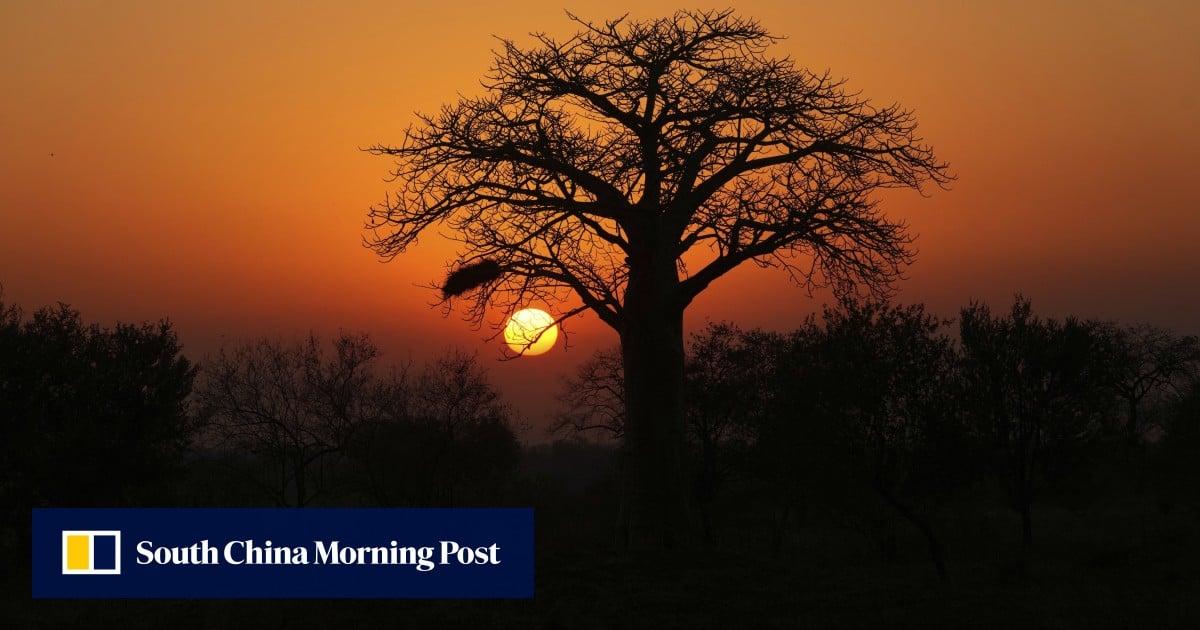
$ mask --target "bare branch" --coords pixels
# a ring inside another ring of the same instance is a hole
[[[442,228],[462,245],[452,272],[493,260],[501,270],[461,293],[471,304],[465,316],[478,324],[491,312],[507,312],[530,302],[571,302],[562,311],[593,310],[618,331],[623,326],[630,270],[652,263],[683,270],[683,256],[695,248],[707,248],[708,258],[689,278],[685,270],[666,303],[684,306],[714,281],[743,262],[784,269],[800,284],[885,295],[913,257],[905,224],[882,215],[872,195],[881,188],[946,186],[953,178],[920,137],[912,112],[895,105],[878,108],[826,73],[815,73],[767,53],[777,39],[756,22],[725,11],[682,11],[661,19],[638,22],[624,17],[595,24],[568,13],[581,30],[565,40],[536,32],[530,49],[503,38],[480,97],[465,97],[410,126],[399,146],[376,145],[368,151],[396,159],[392,176],[401,188],[369,212],[365,243],[386,261],[404,252],[431,228]]]

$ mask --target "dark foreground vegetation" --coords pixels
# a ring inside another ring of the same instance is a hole
[[[314,337],[294,343],[259,340],[231,347],[196,364],[185,358],[169,322],[101,329],[63,305],[31,314],[0,304],[0,550],[3,572],[0,626],[7,628],[112,627],[142,628],[509,627],[517,628],[810,627],[1130,628],[1200,626],[1200,358],[1196,339],[1148,326],[1038,317],[1020,297],[1003,312],[973,303],[947,323],[917,307],[848,302],[785,333],[741,330],[732,324],[714,324],[692,336],[686,378],[692,530],[679,548],[628,552],[621,363],[616,352],[599,352],[565,382],[553,443],[522,447],[513,433],[511,415],[474,357],[453,352],[422,365],[384,365],[369,337],[344,334],[327,343]],[[439,506],[534,506],[537,526],[536,598],[531,601],[36,601],[29,598],[29,509],[42,506]]]

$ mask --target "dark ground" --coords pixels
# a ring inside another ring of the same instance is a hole
[[[770,550],[769,531],[755,527],[753,514],[726,520],[721,531],[731,532],[713,546],[636,561],[609,551],[611,512],[601,507],[539,511],[536,596],[532,601],[240,600],[150,600],[74,601],[29,599],[28,573],[6,576],[0,623],[3,628],[322,628],[326,627],[600,628],[1200,628],[1200,539],[1197,515],[1178,508],[1165,513],[1156,506],[1130,500],[1076,511],[1046,508],[1034,514],[1039,535],[1035,549],[1020,554],[1015,516],[999,510],[944,511],[940,516],[953,577],[949,584],[940,583],[919,539],[899,526],[896,558],[883,562],[857,534],[835,526],[810,523],[790,529],[779,551]]]

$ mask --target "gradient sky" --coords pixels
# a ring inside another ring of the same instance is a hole
[[[414,114],[478,91],[498,35],[520,39],[531,30],[566,36],[576,30],[556,3],[349,1],[6,1],[0,2],[0,277],[4,301],[30,309],[64,300],[98,323],[172,318],[190,355],[198,359],[227,340],[356,329],[371,332],[392,360],[420,360],[454,345],[476,351],[527,422],[540,426],[562,373],[617,337],[592,316],[572,323],[569,351],[499,363],[500,342],[431,306],[435,294],[417,286],[439,278],[453,248],[433,238],[391,264],[381,264],[359,243],[366,210],[387,192],[388,161],[358,151],[369,144],[398,142]],[[1039,313],[1150,322],[1188,333],[1200,333],[1200,158],[1200,2],[887,2],[829,3],[762,1],[733,4],[785,39],[775,51],[815,70],[829,69],[872,100],[915,108],[921,133],[960,178],[949,192],[891,194],[884,208],[911,223],[920,252],[898,299],[923,302],[946,317],[974,298],[1003,309],[1020,290]],[[719,281],[689,310],[689,325],[728,318],[746,327],[788,329],[821,304],[777,273],[750,267]],[[626,10],[608,1],[564,5],[585,18],[603,20]],[[685,5],[645,0],[630,10],[633,18],[659,17]]]

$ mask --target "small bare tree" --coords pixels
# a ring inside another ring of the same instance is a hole
[[[302,342],[287,344],[262,338],[230,349],[222,348],[217,355],[203,363],[196,395],[202,416],[206,418],[213,433],[225,444],[259,458],[269,467],[264,474],[253,476],[281,505],[304,507],[324,491],[324,466],[334,456],[342,453],[360,426],[383,415],[400,384],[377,378],[371,370],[380,352],[366,335],[342,334],[333,340],[333,353],[328,355],[319,338],[312,336]]]
[[[600,431],[614,438],[619,438],[624,434],[625,411],[624,380],[620,348],[611,348],[598,351],[577,368],[575,375],[563,379],[559,401],[562,407],[550,429],[550,433]]]
[[[1127,325],[1105,324],[1098,327],[1105,354],[1107,384],[1126,404],[1125,439],[1130,448],[1137,446],[1153,426],[1140,412],[1144,400],[1173,391],[1180,381],[1195,375],[1200,368],[1200,342],[1195,336],[1179,336],[1163,328],[1146,324]]]
[[[766,52],[777,39],[759,24],[726,11],[682,11],[666,18],[637,22],[622,18],[598,24],[570,16],[582,29],[565,40],[537,33],[532,49],[504,39],[481,97],[465,97],[410,127],[399,146],[378,145],[370,150],[396,159],[393,175],[401,189],[369,212],[367,244],[386,260],[401,255],[432,227],[441,226],[463,245],[442,292],[472,297],[469,316],[481,323],[492,308],[505,314],[532,301],[562,304],[560,320],[590,310],[620,335],[634,502],[630,527],[636,543],[671,545],[690,529],[683,464],[684,309],[707,287],[743,262],[785,269],[800,285],[885,292],[912,256],[904,223],[884,216],[872,194],[881,189],[947,183],[947,167],[917,135],[913,114],[897,105],[875,106],[827,73],[814,73]]]

